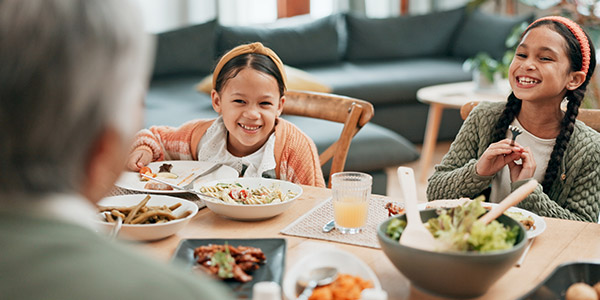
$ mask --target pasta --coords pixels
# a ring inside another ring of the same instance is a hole
[[[227,203],[234,204],[251,205],[264,204],[279,203],[287,201],[293,198],[296,194],[290,191],[284,192],[277,187],[273,186],[269,187],[263,186],[254,189],[245,187],[238,183],[219,183],[213,186],[205,186],[200,188],[200,192],[221,200]]]

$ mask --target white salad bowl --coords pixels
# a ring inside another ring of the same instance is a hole
[[[299,185],[289,182],[275,179],[257,178],[232,178],[228,179],[218,180],[207,182],[199,183],[194,186],[195,191],[199,191],[202,186],[214,186],[220,183],[237,183],[245,188],[256,189],[261,187],[274,188],[279,189],[284,192],[292,192],[296,195],[284,202],[264,204],[245,204],[229,203],[213,198],[200,196],[210,210],[219,215],[231,219],[245,221],[254,221],[267,219],[279,215],[289,208],[297,198],[301,195],[303,190]]]
[[[183,214],[187,211],[192,211],[187,217],[170,221],[165,223],[151,224],[123,224],[117,238],[129,240],[146,241],[162,239],[172,235],[176,233],[188,224],[191,219],[198,213],[198,206],[193,202],[175,197],[163,195],[152,195],[146,206],[160,206],[164,205],[169,206],[179,203],[183,205],[173,211],[175,216],[179,216]],[[135,194],[133,195],[123,195],[104,198],[96,204],[100,206],[125,206],[123,207],[133,206],[137,204],[147,196],[144,194]],[[103,231],[109,232],[115,225],[104,221],[102,214],[98,214],[99,219],[94,221],[100,226]]]

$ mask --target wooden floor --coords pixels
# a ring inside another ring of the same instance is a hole
[[[437,143],[431,166],[425,170],[420,170],[420,160],[404,165],[403,166],[412,168],[414,171],[417,189],[418,198],[419,202],[426,202],[426,182],[420,182],[418,179],[422,172],[427,172],[428,176],[433,175],[434,165],[441,162],[442,158],[447,152],[452,142],[448,141],[446,142],[439,142]],[[394,198],[397,198],[399,202],[403,202],[402,190],[401,189],[398,182],[397,170],[397,166],[395,167],[391,167],[386,170],[388,178],[387,189],[387,195]],[[420,151],[422,145],[418,145],[417,147]]]

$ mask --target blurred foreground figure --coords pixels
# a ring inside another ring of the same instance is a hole
[[[47,0],[41,1],[1,0],[0,5],[0,276],[0,298],[9,299],[228,299],[226,291],[220,283],[207,278],[198,278],[194,275],[148,259],[117,243],[111,243],[92,229],[92,219],[96,214],[94,204],[109,191],[124,165],[131,139],[141,125],[142,101],[147,79],[151,52],[149,40],[134,9],[124,0]]]

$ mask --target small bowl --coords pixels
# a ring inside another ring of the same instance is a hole
[[[406,220],[405,214],[389,218],[378,226],[378,239],[384,253],[400,272],[409,279],[414,286],[427,292],[446,297],[465,298],[476,297],[485,293],[489,288],[495,282],[516,263],[524,249],[527,240],[524,227],[518,222],[502,214],[497,220],[501,223],[510,226],[519,226],[519,232],[516,243],[511,249],[483,253],[473,252],[436,252],[423,250],[405,246],[390,238],[386,233],[387,226],[392,219],[399,219]],[[424,223],[431,218],[437,217],[436,209],[429,209],[419,212]]]
[[[289,300],[295,300],[297,296],[296,284],[301,275],[310,270],[320,267],[335,267],[339,273],[348,274],[361,277],[362,279],[371,281],[374,289],[381,289],[381,285],[375,273],[360,259],[351,253],[345,251],[329,245],[315,245],[317,249],[312,252],[306,253],[287,271],[283,283],[282,288],[285,298]]]
[[[210,210],[217,214],[230,219],[244,221],[254,221],[267,219],[279,215],[289,208],[297,198],[301,195],[303,190],[299,185],[289,182],[275,179],[257,178],[232,178],[196,184],[193,189],[199,191],[201,186],[214,186],[218,183],[238,183],[245,187],[255,189],[263,186],[268,187],[276,187],[284,191],[290,191],[296,194],[294,197],[284,202],[277,203],[244,205],[242,204],[233,204],[206,197],[200,196]]]
[[[174,210],[174,213],[177,217],[187,211],[193,212],[185,218],[173,220],[165,223],[153,224],[123,224],[118,236],[121,239],[143,241],[158,240],[172,235],[176,233],[189,223],[189,221],[198,213],[198,206],[194,203],[190,201],[175,197],[162,195],[152,195],[146,206],[160,206],[165,205],[170,206],[179,203],[183,203],[180,207]],[[104,198],[96,204],[100,206],[132,206],[137,204],[147,196],[143,194],[136,194],[134,195],[123,195]],[[115,225],[104,221],[102,214],[99,214],[99,220],[95,220],[104,231],[109,232]]]

